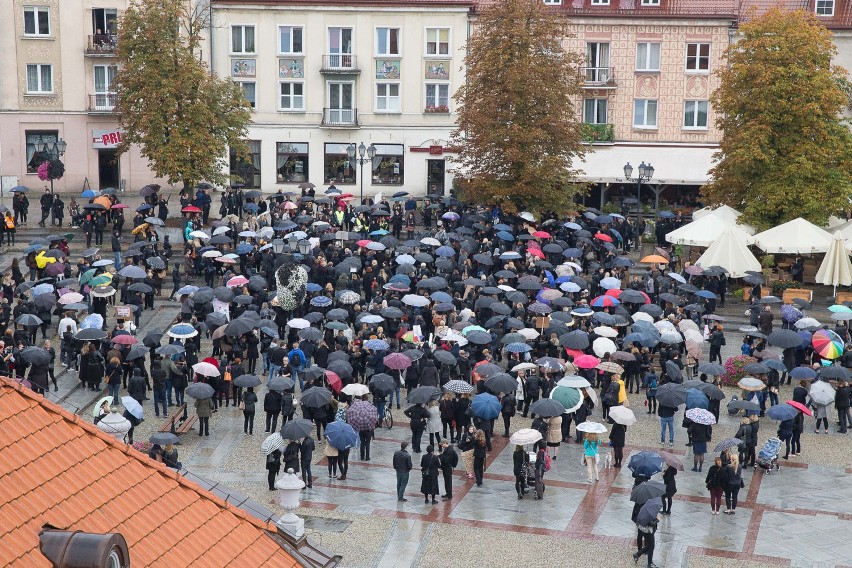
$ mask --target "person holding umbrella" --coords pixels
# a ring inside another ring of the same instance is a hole
[[[653,563],[653,557],[655,546],[655,534],[658,525],[660,508],[662,504],[660,498],[656,497],[649,500],[642,506],[635,520],[637,527],[637,552],[633,554],[633,559],[636,564],[642,555],[647,555],[647,568],[657,568],[657,565]]]
[[[587,482],[591,483],[598,480],[598,456],[599,438],[597,433],[586,432],[583,443],[584,449],[584,455],[583,462],[587,468]]]
[[[280,449],[275,449],[274,451],[267,455],[265,466],[268,472],[268,487],[269,491],[275,491],[275,479],[280,470],[282,453]]]

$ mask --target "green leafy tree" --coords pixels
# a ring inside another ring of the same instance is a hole
[[[227,159],[229,147],[244,155],[248,149],[243,138],[251,119],[250,108],[237,85],[230,80],[217,78],[198,56],[202,32],[209,21],[209,3],[180,0],[133,0],[119,21],[117,57],[120,67],[116,78],[117,110],[123,130],[123,140],[118,152],[126,152],[132,144],[137,144],[157,175],[175,183],[182,182],[185,188],[204,180],[220,184],[227,184]]]
[[[581,60],[579,55],[564,48],[562,41],[570,35],[566,19],[537,0],[498,0],[485,6],[475,24],[475,30],[467,45],[466,66],[466,82],[453,97],[459,105],[457,129],[453,133],[453,143],[458,149],[457,172],[468,179],[463,185],[462,196],[466,201],[498,204],[508,211],[564,210],[569,207],[575,194],[585,191],[585,185],[574,183],[578,170],[571,165],[584,156],[581,132],[573,102],[580,94],[578,67]]]
[[[773,9],[741,26],[741,40],[728,48],[725,55],[728,65],[717,72],[722,82],[711,98],[723,136],[711,173],[713,181],[701,189],[705,198],[713,204],[727,204],[743,211],[742,221],[763,229],[800,217],[823,226],[831,214],[848,208],[852,189],[852,137],[841,112],[849,100],[850,87],[845,70],[830,63],[836,52],[831,33],[813,15],[806,12]]]

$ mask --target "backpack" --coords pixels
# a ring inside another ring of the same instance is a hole
[[[617,404],[620,387],[619,383],[614,381],[610,385],[603,397],[603,400],[607,405],[612,406]]]
[[[6,217],[5,220],[5,228],[8,229],[15,229],[15,223],[13,218],[11,217]]]
[[[545,472],[551,471],[550,470],[552,465],[552,461],[551,458],[548,453],[544,452],[543,467]]]

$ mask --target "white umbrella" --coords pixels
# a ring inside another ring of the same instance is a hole
[[[606,427],[602,424],[597,422],[591,421],[586,421],[576,426],[576,430],[583,432],[594,433],[602,434],[607,432]]]
[[[598,405],[599,402],[597,394],[593,387],[589,386],[583,388],[594,405]]]
[[[560,386],[576,388],[581,388],[590,387],[591,385],[588,380],[583,377],[579,376],[574,376],[570,375],[564,377],[557,382],[555,386]]]
[[[425,237],[420,240],[420,244],[421,243],[425,245],[434,246],[436,247],[441,246],[441,242],[438,240],[432,237]]]
[[[216,250],[211,250],[203,252],[202,255],[203,258],[217,258],[221,256],[222,254],[220,251]]]
[[[760,263],[748,248],[746,241],[731,227],[726,227],[720,236],[709,247],[696,262],[696,265],[703,267],[719,266],[728,270],[730,278],[739,278],[745,276],[747,271],[760,271],[762,267]]]
[[[538,368],[538,366],[532,363],[523,362],[515,366],[510,370],[517,373],[518,372],[529,370],[534,370]]]
[[[82,295],[76,292],[69,292],[64,294],[59,298],[58,303],[63,305],[82,302],[84,298]]]
[[[612,338],[617,337],[618,333],[617,330],[607,326],[600,326],[593,329],[592,331],[599,336],[608,338]]]
[[[736,224],[716,215],[708,215],[672,231],[665,235],[666,241],[670,243],[689,246],[709,247],[727,228],[731,228],[745,243],[750,244],[753,238],[754,229]]]
[[[121,398],[122,404],[127,412],[134,416],[136,419],[142,420],[144,416],[144,411],[142,405],[138,401],[133,398],[129,396],[125,396]]]
[[[519,217],[529,222],[534,223],[535,221],[535,217],[532,213],[528,212],[522,212],[518,214]]]
[[[262,442],[261,447],[261,451],[264,455],[268,455],[281,448],[285,445],[284,439],[281,437],[280,433],[276,432],[269,436]]]
[[[210,363],[206,362],[200,362],[193,365],[192,368],[195,372],[201,375],[211,377],[217,377],[221,375],[219,369],[214,365]]]
[[[610,407],[609,416],[613,421],[619,424],[627,426],[632,426],[637,422],[637,418],[632,410],[622,405],[619,405]]]
[[[773,254],[779,253],[785,254],[825,252],[830,248],[832,241],[831,234],[819,227],[801,218],[797,218],[785,223],[762,232],[754,236],[754,244],[766,253]]]
[[[429,298],[415,294],[407,294],[402,298],[402,302],[407,305],[419,307],[427,306],[430,302]]]
[[[369,394],[369,389],[366,385],[358,383],[353,383],[345,386],[342,390],[343,393],[354,397],[359,397],[365,394]]]
[[[611,339],[603,337],[598,337],[593,343],[592,347],[594,352],[597,357],[602,357],[608,353],[613,353],[618,350],[616,345]]]
[[[211,238],[208,234],[203,231],[199,230],[196,230],[189,233],[189,236],[193,238],[206,239],[204,240]]]
[[[645,321],[650,323],[654,323],[654,317],[649,314],[645,312],[637,312],[630,317],[635,322],[641,321]]]
[[[833,286],[833,295],[836,295],[836,288],[838,285],[847,286],[852,285],[852,267],[843,237],[839,231],[835,231],[831,244],[816,275],[815,279],[816,283]]]
[[[797,329],[803,329],[811,327],[820,327],[821,323],[814,318],[809,317],[805,317],[796,321],[794,325]]]
[[[541,335],[537,330],[530,328],[523,328],[516,333],[518,333],[528,340],[532,340],[537,338]]]
[[[408,264],[413,265],[417,263],[414,257],[408,254],[402,254],[394,258],[398,264]]]
[[[517,445],[526,445],[533,444],[542,439],[542,434],[537,430],[529,428],[525,428],[513,433],[510,438],[510,443]]]
[[[213,235],[215,236],[226,233],[230,231],[230,227],[224,226],[222,226],[217,228],[213,231]]]
[[[300,318],[293,318],[287,322],[287,326],[293,329],[304,329],[310,327],[310,322],[304,319]]]
[[[814,403],[819,404],[830,404],[835,400],[836,392],[829,383],[822,381],[817,381],[812,384],[810,389],[809,394]]]

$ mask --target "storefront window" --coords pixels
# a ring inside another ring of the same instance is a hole
[[[232,148],[230,152],[230,169],[231,183],[234,185],[241,185],[246,188],[260,189],[261,183],[261,146],[260,141],[255,141],[251,140],[247,142],[249,149],[249,155],[247,159],[237,156]]]
[[[403,185],[404,181],[404,166],[403,145],[376,144],[376,154],[372,161],[372,183],[378,185]]]
[[[348,144],[332,143],[326,143],[324,151],[324,184],[355,184],[355,169],[349,161],[347,151]]]
[[[300,143],[278,142],[276,146],[276,171],[278,183],[300,183],[307,180],[308,170],[308,143]]]
[[[50,131],[26,131],[26,147],[27,173],[32,174],[37,173],[38,166],[44,161],[48,159],[47,153],[43,153],[36,152],[36,144],[40,137],[42,142],[50,144],[56,143],[58,139],[58,131],[54,130]]]

